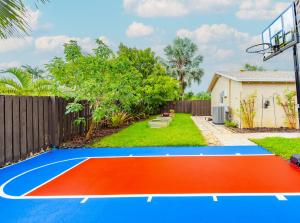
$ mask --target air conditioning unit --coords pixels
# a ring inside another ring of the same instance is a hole
[[[213,121],[214,124],[224,124],[226,119],[226,114],[228,111],[227,107],[225,106],[215,106],[217,107],[213,107],[212,111]]]

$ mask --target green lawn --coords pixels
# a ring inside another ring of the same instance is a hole
[[[185,114],[176,114],[171,123],[169,127],[165,128],[157,129],[151,129],[148,125],[148,120],[136,123],[123,130],[118,133],[106,137],[100,140],[93,143],[92,147],[122,147],[155,146],[202,146],[206,145],[205,140],[200,131],[191,119],[191,115]]]
[[[294,154],[300,154],[300,138],[296,138],[290,139],[286,138],[274,137],[269,137],[271,138],[257,139],[252,139],[252,141],[261,146],[267,149],[275,154],[280,156],[286,159],[288,159]]]

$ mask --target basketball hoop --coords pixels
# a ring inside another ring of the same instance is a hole
[[[271,53],[273,52],[275,47],[272,47],[272,45],[267,43],[260,43],[262,44],[257,44],[250,47],[246,49],[246,52],[252,54],[263,54],[263,55],[267,53]]]

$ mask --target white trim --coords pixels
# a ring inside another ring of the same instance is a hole
[[[149,196],[147,200],[147,203],[151,203],[152,202],[152,198],[154,197],[150,196]]]
[[[73,166],[57,175],[53,177],[41,184],[27,192],[22,195],[23,196],[25,196],[29,194],[33,191],[34,191],[48,183],[53,180],[57,178],[71,170],[80,165],[90,159],[86,159],[82,161]]]
[[[86,203],[89,198],[87,197],[86,197],[82,199],[80,203],[82,204]]]
[[[291,193],[287,192],[288,193],[280,193],[280,195],[277,194],[279,193],[207,193],[203,194],[199,193],[188,194],[190,193],[182,194],[130,194],[108,195],[70,195],[48,196],[11,196],[7,199],[21,200],[25,200],[48,199],[102,199],[123,198],[147,198],[147,201],[151,196],[153,200],[154,197],[168,198],[189,197],[212,197],[214,200],[214,197],[268,197],[272,197],[281,198],[287,196],[300,196],[300,192],[295,193]]]
[[[213,201],[216,202],[218,202],[218,197],[214,195],[215,196],[211,196],[213,197]]]
[[[5,182],[0,186],[0,197],[8,199],[47,199],[80,198],[120,198],[143,197],[148,197],[146,198],[153,197],[209,197],[213,196],[222,197],[234,196],[232,197],[241,196],[273,196],[277,197],[278,195],[287,196],[300,196],[300,192],[298,193],[280,193],[282,192],[274,193],[209,193],[205,194],[201,193],[191,194],[137,194],[130,195],[132,194],[110,195],[82,195],[60,196],[24,196],[30,192],[27,192],[21,196],[15,196],[9,195],[4,192],[4,188],[10,183],[14,180],[22,176],[39,169],[60,163],[72,161],[77,160],[82,160],[82,161],[65,171],[57,176],[37,187],[35,189],[40,187],[46,183],[50,181],[69,170],[81,164],[85,161],[89,159],[96,158],[102,159],[115,158],[124,159],[133,157],[123,156],[116,157],[80,157],[58,161],[40,166],[24,172],[11,178]],[[169,157],[205,157],[202,155],[175,155]],[[166,156],[136,156],[133,158],[153,158],[157,157],[166,158]],[[259,154],[257,155],[242,155],[245,156],[275,156],[272,154]],[[221,155],[206,155],[209,157],[220,157]],[[222,155],[227,157],[236,157],[236,155]]]
[[[12,199],[17,196],[15,196],[7,195],[4,191],[5,186],[14,180],[26,174],[42,168],[53,165],[60,163],[76,160],[87,159],[85,158],[71,158],[73,159],[69,159],[55,162],[40,166],[26,171],[22,173],[11,178],[5,182],[0,186],[0,197],[9,198],[7,199]]]
[[[279,201],[287,201],[287,198],[282,194],[277,194],[276,197]]]

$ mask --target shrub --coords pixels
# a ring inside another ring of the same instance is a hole
[[[255,104],[257,96],[256,97],[256,92],[252,94],[245,99],[242,99],[240,102],[240,116],[242,120],[243,126],[243,128],[253,128],[254,126],[254,119],[256,115]]]
[[[282,107],[284,111],[286,116],[287,122],[289,128],[296,128],[297,117],[296,106],[296,101],[295,97],[296,95],[296,91],[286,91],[283,99],[279,96],[277,96],[277,104],[281,106]]]
[[[225,126],[228,127],[237,128],[238,126],[238,124],[236,122],[227,120],[225,122]]]
[[[110,125],[115,128],[118,127],[120,127],[124,125],[129,123],[131,120],[131,116],[124,112],[116,112],[118,113],[113,113],[110,119]]]

